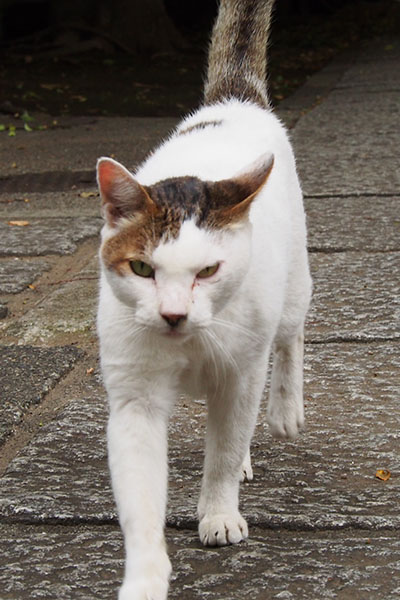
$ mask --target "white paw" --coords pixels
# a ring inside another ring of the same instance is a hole
[[[246,522],[237,511],[233,513],[221,513],[210,516],[204,516],[199,525],[199,534],[201,542],[206,546],[221,546],[229,544],[236,544],[248,537],[248,528]]]
[[[240,478],[240,482],[245,482],[245,481],[249,482],[253,480],[253,471],[251,463],[250,451],[248,451],[244,460],[242,464]]]
[[[163,552],[158,553],[157,560],[155,551],[152,557],[154,562],[145,562],[141,565],[136,565],[135,572],[131,572],[126,574],[124,581],[119,591],[118,600],[167,600],[169,583],[169,579],[171,572],[171,564],[167,554]]]
[[[155,577],[150,580],[148,579],[140,578],[133,582],[127,582],[123,584],[119,591],[118,600],[166,600],[168,592],[168,581],[165,581],[160,578]]]
[[[280,402],[278,401],[274,402],[270,400],[267,413],[267,421],[271,429],[271,432],[274,437],[278,439],[294,439],[299,433],[304,426],[304,414],[303,401],[299,402],[287,403]]]

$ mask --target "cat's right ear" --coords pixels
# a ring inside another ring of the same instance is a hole
[[[133,216],[137,212],[150,212],[155,213],[157,208],[147,191],[145,187],[138,183],[129,171],[122,165],[116,161],[110,158],[102,157],[97,161],[97,181],[102,201],[102,213],[105,220],[111,227],[115,227],[122,218],[128,218]]]

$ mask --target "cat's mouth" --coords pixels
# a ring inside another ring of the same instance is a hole
[[[186,339],[189,337],[189,333],[186,331],[181,330],[172,328],[168,328],[170,329],[167,329],[162,332],[163,336],[164,336],[171,339],[179,339],[181,340]]]

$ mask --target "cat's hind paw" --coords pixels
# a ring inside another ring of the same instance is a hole
[[[270,403],[267,414],[267,421],[270,427],[272,436],[277,439],[292,439],[296,438],[304,426],[304,414],[303,403],[298,403],[294,406],[283,406],[279,403]]]
[[[201,542],[206,546],[221,546],[238,543],[248,537],[248,528],[246,522],[238,512],[233,514],[225,513],[220,513],[209,516],[206,514],[200,522],[199,527],[199,534]]]

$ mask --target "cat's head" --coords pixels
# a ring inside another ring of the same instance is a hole
[[[246,277],[249,266],[251,246],[251,228],[248,216],[251,203],[265,183],[273,166],[273,157],[269,155],[262,158],[236,177],[219,181],[203,181],[196,177],[179,177],[167,179],[148,186],[141,185],[122,165],[109,158],[102,158],[98,160],[97,175],[105,224],[103,228],[100,255],[104,271],[115,295],[133,311],[137,323],[160,334],[182,339],[209,325],[217,314],[233,297]]]

